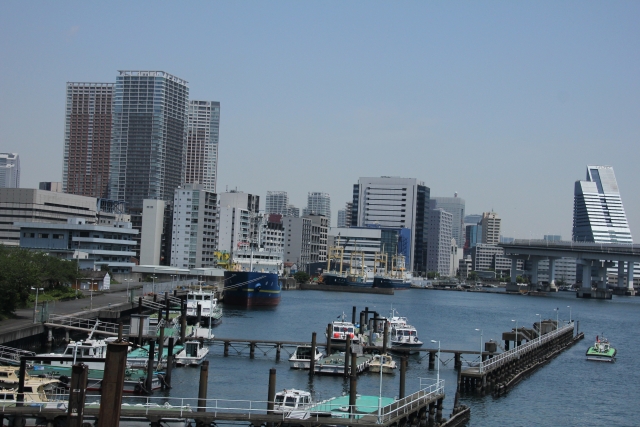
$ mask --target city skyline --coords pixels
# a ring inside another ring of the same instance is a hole
[[[5,151],[21,154],[21,187],[37,188],[40,181],[62,181],[66,82],[112,82],[117,69],[163,70],[189,81],[191,99],[215,99],[223,104],[217,189],[232,188],[263,196],[274,187],[288,192],[292,204],[303,208],[308,191],[327,192],[333,200],[333,217],[351,199],[352,183],[362,176],[398,176],[423,180],[433,196],[450,197],[456,192],[466,201],[466,212],[496,211],[502,219],[502,235],[524,238],[555,234],[571,236],[574,181],[589,163],[614,166],[632,235],[640,226],[640,197],[632,192],[638,145],[640,88],[635,82],[639,66],[640,48],[629,40],[639,39],[640,4],[563,3],[507,4],[374,4],[320,5],[279,2],[247,8],[233,3],[155,7],[150,20],[148,3],[130,4],[126,15],[93,4],[63,7],[42,2],[35,8],[16,3],[0,4],[0,33],[7,42],[0,47],[4,79],[0,84],[0,143]],[[138,42],[146,34],[154,34],[156,43],[142,47]],[[185,27],[184,33],[159,32],[160,28]],[[207,59],[200,54],[205,45],[211,50]],[[336,30],[329,37],[324,30],[329,25]],[[90,18],[100,13],[100,23]]]

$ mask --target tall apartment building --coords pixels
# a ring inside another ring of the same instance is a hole
[[[495,212],[484,212],[480,221],[482,229],[482,243],[492,245],[497,245],[500,240],[500,230],[501,220]]]
[[[283,261],[286,263],[296,263],[299,271],[305,271],[310,260],[311,242],[311,219],[307,218],[291,217],[285,217],[283,220],[285,235]]]
[[[109,182],[114,94],[114,83],[92,83],[68,82],[66,89],[65,129],[63,164],[63,192],[88,197],[107,198],[109,190]]]
[[[97,224],[97,202],[96,198],[59,193],[34,189],[0,188],[0,244],[18,246],[20,241],[20,229],[13,223],[20,222],[34,222],[66,224],[69,218],[81,218],[88,224]]]
[[[353,195],[352,226],[361,227],[371,225],[376,225],[389,228],[407,228],[411,230],[411,264],[407,264],[407,269],[412,268],[415,274],[426,273],[426,252],[427,228],[430,193],[430,189],[421,181],[411,178],[387,177],[361,177],[354,186]]]
[[[186,81],[162,71],[119,71],[115,87],[112,135],[111,144],[109,197],[115,200],[124,201],[132,215],[140,216],[139,220],[133,219],[135,228],[140,227],[141,215],[144,199],[154,199],[172,202],[174,198],[174,191],[181,183],[184,173],[185,141],[187,118],[187,103],[189,91]]]
[[[291,204],[289,204],[287,208],[287,217],[299,218],[300,216],[300,209]]]
[[[219,218],[218,241],[218,250],[231,253],[237,250],[241,246],[249,245],[250,247],[257,248],[259,239],[258,213],[259,209],[259,196],[236,191],[219,193]]]
[[[452,230],[452,235],[456,240],[456,245],[459,247],[463,247],[465,243],[465,229],[464,225],[465,211],[465,200],[461,198],[455,192],[454,197],[434,197],[430,200],[434,200],[436,204],[434,208],[439,208],[453,215]]]
[[[303,210],[303,216],[312,215],[322,215],[326,217],[330,225],[331,223],[331,215],[330,196],[328,193],[318,192],[309,192],[308,195],[307,206]]]
[[[145,199],[143,205],[142,222],[140,244],[140,265],[160,265],[162,252],[162,239],[165,223],[164,219],[165,215],[165,201],[159,200]]]
[[[311,222],[310,247],[309,263],[326,262],[327,258],[327,240],[329,219],[323,215],[310,214],[305,216],[304,218],[308,218]]]
[[[451,269],[451,248],[453,215],[441,208],[429,210],[428,236],[427,239],[427,258],[426,267],[428,272],[434,272],[438,273],[442,276],[449,276]]]
[[[215,266],[217,261],[214,254],[218,246],[218,206],[216,193],[205,189],[203,184],[187,184],[175,190],[173,205],[173,219],[171,253],[171,266],[181,268],[201,268]]]
[[[20,164],[19,155],[16,153],[0,153],[0,188],[20,188]]]
[[[347,211],[343,209],[342,210],[338,210],[337,227],[340,228],[344,228],[346,227],[347,219]]]
[[[585,181],[576,181],[574,189],[574,204],[572,241],[602,243],[615,243],[632,244],[633,240],[627,220],[613,168],[609,166],[598,166],[588,165],[587,170],[587,176]]]
[[[284,216],[288,216],[289,210],[289,199],[287,191],[267,191],[266,197],[265,210],[265,214],[278,214]]]
[[[183,184],[202,184],[204,189],[216,193],[218,156],[220,115],[220,102],[189,100],[187,119],[186,151]]]

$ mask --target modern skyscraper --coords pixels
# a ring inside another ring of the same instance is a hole
[[[63,192],[71,194],[100,198],[106,198],[109,190],[109,182],[114,92],[114,83],[87,83],[67,82],[66,94],[65,131],[63,167]]]
[[[188,90],[187,82],[163,71],[119,71],[116,81],[113,120],[109,187],[111,199],[125,202],[132,213],[141,215],[144,198],[173,202],[175,189],[180,185],[184,175],[185,144]]]
[[[287,192],[283,191],[267,191],[266,197],[265,210],[265,214],[278,214],[284,216],[288,216],[289,210],[289,198]]]
[[[338,210],[337,226],[338,228],[342,228],[346,227],[347,219],[346,221],[347,215],[347,211],[345,210]]]
[[[307,207],[303,211],[303,216],[310,215],[321,215],[326,216],[329,224],[331,224],[331,215],[330,196],[328,193],[318,192],[308,192],[308,198]]]
[[[453,215],[441,208],[429,210],[429,216],[427,246],[427,258],[426,267],[428,272],[434,272],[438,273],[442,276],[449,276],[451,269],[451,246],[453,222]]]
[[[0,153],[0,188],[20,188],[20,166],[19,155],[16,153]]]
[[[190,184],[202,184],[204,189],[212,192],[216,192],[220,118],[220,102],[190,100],[188,108],[185,169],[185,173],[183,183]]]
[[[458,247],[463,247],[465,242],[465,229],[464,225],[465,211],[465,200],[461,198],[455,192],[454,197],[435,197],[431,198],[436,202],[435,209],[441,209],[453,215],[452,230],[452,235],[455,240]]]
[[[361,177],[354,187],[353,196],[352,226],[362,227],[374,224],[390,228],[407,228],[411,230],[411,257],[412,266],[407,264],[407,268],[413,268],[414,273],[419,274],[426,272],[426,249],[428,213],[429,208],[430,190],[423,182],[412,178],[386,177]]]
[[[299,218],[300,216],[300,209],[291,204],[289,204],[287,210],[287,217]]]
[[[500,242],[500,232],[501,220],[495,212],[485,212],[482,216],[480,223],[482,227],[482,244],[496,245]]]
[[[601,243],[615,243],[632,244],[633,240],[627,220],[613,168],[609,166],[596,166],[588,165],[587,170],[587,176],[585,181],[576,181],[574,189],[574,201],[573,230],[572,235],[573,241]]]

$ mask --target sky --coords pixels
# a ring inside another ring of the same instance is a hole
[[[524,2],[404,1],[284,1],[94,2],[0,1],[0,152],[17,152],[21,159],[21,187],[34,188],[41,181],[62,181],[66,82],[115,82],[117,70],[162,70],[189,81],[190,99],[221,101],[218,190],[235,189],[265,197],[267,190],[287,190],[291,203],[303,209],[308,191],[330,193],[334,226],[338,212],[352,196],[352,187],[361,176],[398,176],[422,180],[434,196],[451,196],[456,192],[466,200],[467,214],[494,210],[502,219],[502,235],[523,238],[540,238],[545,234],[561,234],[567,241],[571,236],[574,181],[586,178],[586,164],[613,165],[633,235],[640,236],[640,193],[636,188],[640,144],[640,1],[546,1]]]

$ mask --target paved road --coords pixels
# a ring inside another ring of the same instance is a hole
[[[127,298],[126,285],[118,284],[112,286],[111,290],[107,292],[94,292],[92,303],[89,295],[82,299],[63,301],[49,302],[49,313],[56,314],[71,314],[92,309],[94,310],[107,309],[110,304],[117,304],[127,302]],[[33,308],[16,310],[16,318],[0,321],[0,334],[21,329],[33,325]],[[141,288],[137,287],[134,291],[136,299],[140,294]]]

